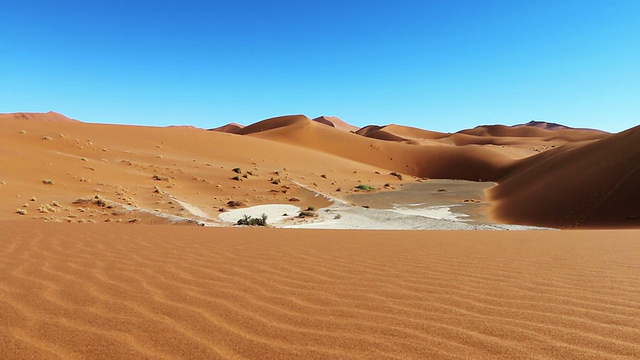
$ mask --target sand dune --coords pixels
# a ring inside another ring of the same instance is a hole
[[[240,124],[234,123],[230,123],[219,127],[208,129],[209,131],[213,131],[229,133],[236,134],[240,132],[240,131],[244,126]]]
[[[319,116],[321,117],[314,118],[313,121],[324,124],[337,129],[349,132],[354,132],[359,129],[355,126],[350,124],[337,117],[331,116]]]
[[[519,161],[508,170],[513,173],[490,192],[497,202],[495,214],[508,221],[541,225],[566,227],[581,226],[631,226],[640,227],[640,154],[640,127],[635,127],[624,132],[612,135],[596,142],[559,148]]]
[[[507,137],[518,137],[522,138],[531,137],[535,137],[547,139],[561,139],[571,141],[579,141],[600,139],[608,136],[608,133],[596,130],[586,129],[574,129],[570,128],[552,129],[536,126],[516,126],[494,125],[483,125],[472,129],[459,131],[459,133],[464,134],[480,136]]]
[[[55,113],[38,114],[19,113],[0,115],[0,197],[0,219],[39,219],[47,221],[88,222],[104,221],[160,223],[178,220],[189,222],[216,221],[218,214],[228,208],[296,202],[299,208],[328,206],[330,201],[319,193],[335,198],[346,198],[359,184],[390,191],[397,185],[426,178],[500,182],[491,194],[495,202],[494,212],[496,221],[548,226],[638,226],[637,166],[638,162],[637,129],[614,135],[592,130],[563,128],[554,130],[532,126],[511,127],[485,126],[453,134],[446,134],[397,125],[364,127],[353,133],[339,129],[339,119],[325,116],[321,120],[335,122],[334,127],[299,114],[263,120],[242,128],[231,126],[213,131],[181,126],[164,128],[81,123]]]
[[[0,285],[0,357],[6,359],[41,358],[103,358],[126,359],[194,358],[201,359],[493,359],[631,359],[640,357],[640,309],[637,259],[640,254],[637,232],[491,232],[402,232],[294,231],[267,229],[209,229],[197,227],[39,224],[5,221],[0,246],[2,273]]]
[[[264,120],[244,128],[239,134],[291,144],[389,170],[426,178],[441,178],[475,180],[494,180],[498,175],[500,169],[510,163],[511,157],[500,148],[476,147],[457,147],[437,145],[414,146],[410,144],[379,140],[340,131],[317,123],[302,115],[280,117]]]

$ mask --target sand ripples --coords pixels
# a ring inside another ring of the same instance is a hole
[[[610,239],[597,232],[414,232],[296,231],[269,229],[212,229],[154,226],[75,226],[52,224],[3,223],[0,253],[0,358],[199,358],[309,359],[506,358],[628,359],[640,357],[640,270],[636,260],[640,254],[637,232],[608,232]]]

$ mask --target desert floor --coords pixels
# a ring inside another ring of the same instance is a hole
[[[84,224],[63,224],[34,221],[6,221],[0,223],[0,358],[155,359],[189,358],[194,359],[498,359],[640,359],[640,231],[370,231],[249,228],[209,228],[160,225]]]

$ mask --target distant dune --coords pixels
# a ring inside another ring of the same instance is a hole
[[[229,133],[236,134],[240,132],[240,130],[245,126],[235,123],[231,123],[218,127],[207,130],[212,131],[213,131]]]
[[[6,196],[0,206],[0,218],[36,218],[52,221],[149,221],[159,214],[182,218],[215,217],[232,203],[251,205],[289,202],[291,198],[309,206],[327,204],[313,192],[336,197],[347,195],[358,185],[392,188],[394,184],[431,178],[498,182],[499,186],[492,190],[495,218],[505,222],[558,227],[593,226],[640,226],[637,196],[637,168],[639,160],[637,129],[613,135],[597,130],[569,128],[558,124],[532,123],[514,126],[485,125],[451,134],[436,132],[394,124],[383,126],[373,125],[358,129],[335,117],[320,117],[312,120],[303,115],[290,115],[263,120],[247,126],[232,123],[209,131],[188,127],[145,127],[83,123],[52,112],[44,114],[22,113],[0,115],[1,136],[0,149],[0,189]],[[71,206],[75,200],[98,195],[118,204],[118,209]],[[148,215],[133,216],[126,207],[132,207]],[[55,200],[61,207],[50,207]]]
[[[355,132],[358,128],[355,126],[347,123],[341,119],[337,117],[331,116],[319,116],[321,117],[314,118],[313,121],[324,124],[337,129],[349,132]]]

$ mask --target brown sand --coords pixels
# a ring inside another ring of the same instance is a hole
[[[99,224],[85,225],[3,222],[0,240],[0,358],[131,359],[189,358],[198,359],[525,359],[637,359],[640,355],[640,244],[638,231],[457,232],[317,231],[269,229],[221,229],[190,227]]]
[[[560,227],[572,227],[576,226],[591,227],[640,227],[640,126],[595,142],[561,147],[515,163],[508,171],[513,173],[490,192],[497,204],[495,214],[505,220],[512,222]]]

